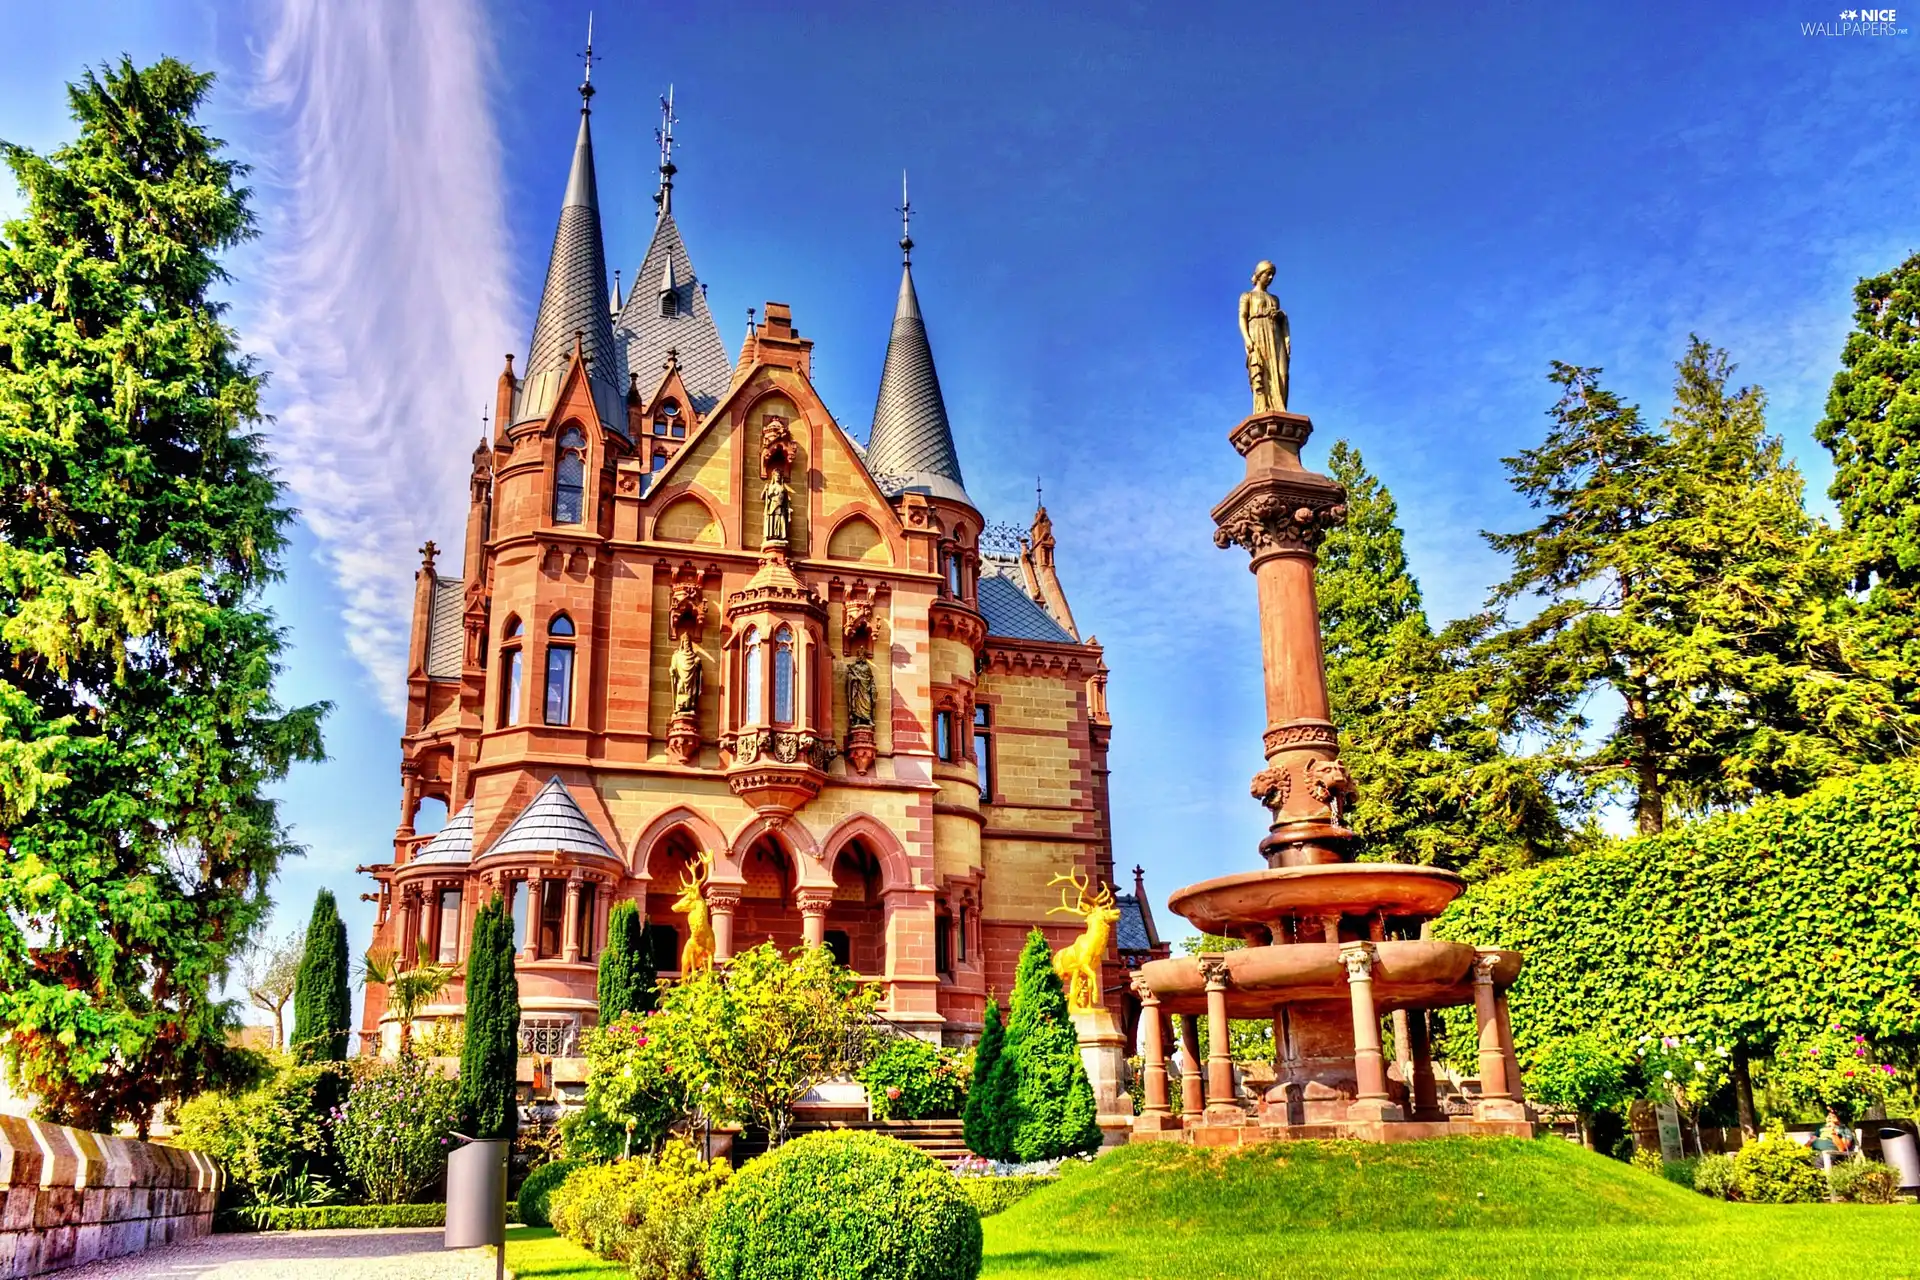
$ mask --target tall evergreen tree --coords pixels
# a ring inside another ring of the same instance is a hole
[[[1556,363],[1549,378],[1562,388],[1546,443],[1507,460],[1513,486],[1546,514],[1539,526],[1517,533],[1486,536],[1515,562],[1512,574],[1495,592],[1496,606],[1533,594],[1546,602],[1535,617],[1486,637],[1475,654],[1507,681],[1508,695],[1572,736],[1587,729],[1583,707],[1598,690],[1617,694],[1621,709],[1612,727],[1566,762],[1591,794],[1626,793],[1641,834],[1660,832],[1669,816],[1743,804],[1764,793],[1793,793],[1901,748],[1912,727],[1849,621],[1841,590],[1845,566],[1834,538],[1804,513],[1800,478],[1764,425],[1764,395],[1756,388],[1729,389],[1727,356],[1695,337],[1678,367],[1673,414],[1658,430],[1598,383],[1599,371]]]
[[[1098,1149],[1102,1140],[1097,1120],[1097,1104],[1080,1055],[1076,1031],[1044,932],[1033,929],[1020,955],[1003,1045],[1003,1069],[1012,1079],[1006,1089],[1011,1101],[1001,1109],[1002,1144],[1018,1162],[1044,1160]]]
[[[1897,667],[1899,692],[1908,706],[1920,697],[1920,253],[1885,274],[1861,280],[1855,290],[1856,316],[1815,437],[1833,454],[1836,475],[1829,492],[1853,541],[1855,585],[1868,592],[1865,606],[1875,643]]]
[[[1003,1022],[997,1000],[989,999],[985,1013],[982,1034],[975,1051],[972,1078],[963,1113],[963,1132],[967,1147],[976,1154],[994,1159],[1010,1159],[1001,1137],[1001,1119],[1007,1107]]]
[[[1467,643],[1476,622],[1464,623],[1437,637],[1431,629],[1406,557],[1394,499],[1350,444],[1337,440],[1330,453],[1328,471],[1347,491],[1348,520],[1329,533],[1321,549],[1317,583],[1332,717],[1341,734],[1342,757],[1358,784],[1359,800],[1347,819],[1366,842],[1365,856],[1437,865],[1478,876],[1522,865],[1563,850],[1568,840],[1547,767],[1538,757],[1515,754],[1504,747],[1504,726],[1489,706]]]
[[[258,432],[260,375],[241,352],[212,291],[225,277],[218,256],[254,234],[241,169],[195,119],[213,79],[169,58],[141,69],[124,59],[69,87],[77,138],[46,156],[0,143],[25,200],[25,212],[0,231],[0,812],[13,852],[0,866],[0,1023],[10,1028],[0,1052],[49,1116],[92,1127],[130,1120],[144,1130],[157,1103],[227,1079],[242,1061],[227,1044],[236,1011],[216,995],[267,906],[266,887],[290,844],[268,789],[295,761],[319,759],[322,704],[286,711],[272,697],[283,642],[259,594],[276,575],[288,515]]]
[[[315,899],[295,987],[292,1051],[300,1062],[346,1061],[351,1021],[351,999],[347,932],[331,890],[321,889]]]
[[[598,962],[597,999],[600,1024],[604,1026],[625,1015],[652,1010],[656,1004],[656,975],[653,965],[647,928],[633,902],[621,902],[609,912],[607,942]]]
[[[466,1000],[465,1036],[459,1072],[459,1105],[461,1132],[478,1139],[511,1139],[517,1130],[516,1083],[520,1010],[514,961],[513,926],[503,899],[497,894],[476,913],[469,944],[465,990]]]

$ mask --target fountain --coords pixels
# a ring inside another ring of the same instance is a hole
[[[1330,719],[1314,581],[1319,544],[1346,515],[1341,486],[1304,466],[1299,455],[1313,428],[1308,417],[1287,411],[1289,338],[1285,316],[1266,289],[1273,266],[1261,262],[1240,309],[1255,411],[1229,435],[1246,464],[1246,476],[1213,511],[1217,545],[1249,550],[1258,593],[1268,726],[1264,736],[1266,766],[1253,778],[1252,794],[1271,811],[1272,827],[1259,846],[1267,867],[1204,881],[1175,891],[1168,905],[1207,934],[1245,939],[1244,949],[1149,961],[1132,978],[1141,1002],[1145,1100],[1131,1138],[1227,1145],[1274,1139],[1345,1137],[1384,1142],[1456,1134],[1531,1136],[1506,1010],[1506,991],[1520,970],[1520,954],[1431,938],[1427,926],[1465,887],[1459,875],[1429,866],[1353,862],[1358,840],[1343,818],[1356,796]],[[1459,1004],[1475,1008],[1479,1035],[1479,1094],[1469,1115],[1449,1117],[1440,1107],[1431,1056],[1430,1012]],[[1228,1019],[1272,1019],[1277,1083],[1249,1107],[1237,1097],[1228,1036]],[[1182,1045],[1181,1099],[1169,1099],[1168,1019],[1179,1019]],[[1381,1021],[1392,1016],[1402,1071],[1393,1080],[1383,1056]],[[1196,1021],[1205,1014],[1209,1043],[1202,1077]]]

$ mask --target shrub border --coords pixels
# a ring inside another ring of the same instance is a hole
[[[224,1233],[242,1233],[326,1229],[370,1229],[445,1226],[445,1203],[391,1205],[325,1205],[321,1206],[223,1209],[215,1214],[214,1231]],[[507,1203],[507,1220],[510,1224],[519,1223],[517,1202]]]

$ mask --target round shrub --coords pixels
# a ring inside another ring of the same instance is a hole
[[[885,1135],[850,1130],[807,1135],[748,1163],[721,1193],[705,1238],[708,1280],[974,1280],[982,1264],[982,1232],[979,1214],[951,1175],[929,1156]]]
[[[1826,1184],[1809,1151],[1777,1131],[1759,1140],[1743,1145],[1732,1157],[1734,1172],[1734,1198],[1751,1203],[1794,1203],[1820,1201],[1824,1196]]]
[[[861,1069],[858,1077],[867,1092],[872,1113],[875,1119],[909,1120],[958,1117],[966,1099],[965,1068],[958,1054],[914,1037],[902,1035],[892,1040]]]
[[[1733,1194],[1736,1172],[1732,1157],[1722,1154],[1710,1154],[1700,1158],[1694,1165],[1692,1185],[1693,1189],[1703,1195],[1722,1200],[1729,1199]]]
[[[1836,1161],[1827,1173],[1828,1185],[1834,1199],[1846,1202],[1873,1204],[1892,1204],[1898,1200],[1898,1178],[1893,1169],[1880,1162],[1863,1159]]]
[[[529,1173],[523,1182],[518,1194],[520,1220],[525,1225],[533,1227],[551,1226],[549,1211],[549,1196],[571,1173],[587,1162],[579,1160],[556,1160],[538,1166]]]

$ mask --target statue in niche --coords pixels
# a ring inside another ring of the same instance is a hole
[[[872,728],[874,724],[877,693],[876,681],[872,665],[865,656],[856,656],[848,661],[846,671],[846,698],[849,729]]]
[[[1285,412],[1287,407],[1290,367],[1290,334],[1287,316],[1267,287],[1276,275],[1272,262],[1264,260],[1257,264],[1252,280],[1254,288],[1240,296],[1239,325],[1245,347],[1247,368],[1254,401],[1254,412]]]
[[[677,716],[696,716],[703,685],[703,660],[695,648],[690,634],[683,634],[679,648],[675,651],[670,663],[670,674],[674,703],[673,714]]]
[[[785,478],[776,470],[768,472],[763,489],[763,541],[769,545],[785,545],[790,541],[791,521],[791,489]]]

